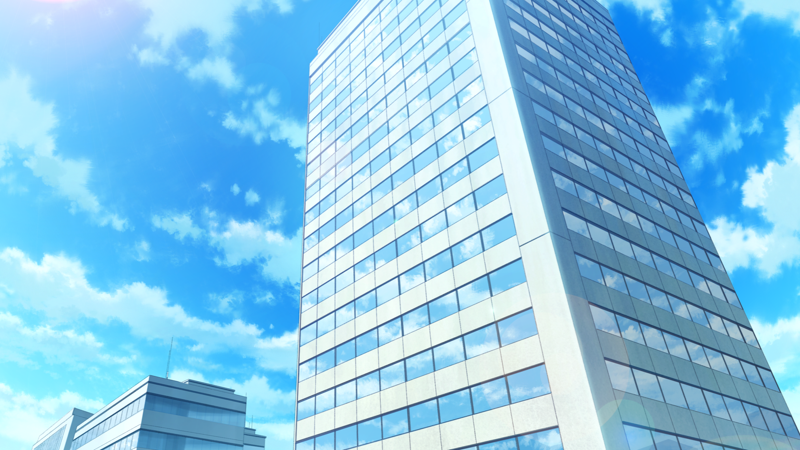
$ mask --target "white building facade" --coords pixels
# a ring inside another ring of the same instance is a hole
[[[321,47],[311,66],[296,432],[296,449],[664,449],[800,449],[800,435],[607,10],[592,0],[359,0]]]

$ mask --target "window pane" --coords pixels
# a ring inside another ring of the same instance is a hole
[[[352,302],[340,308],[336,312],[336,327],[340,326],[354,319],[355,317],[355,304],[356,303]]]
[[[624,425],[625,433],[631,450],[655,450],[655,448],[650,431],[645,429]]]
[[[299,372],[298,376],[301,381],[309,378],[315,375],[315,362],[316,364],[315,358],[311,360],[304,363],[299,366]]]
[[[677,357],[687,360],[690,360],[685,347],[683,339],[672,335],[668,333],[664,332],[663,335],[670,354]]]
[[[620,337],[620,333],[614,314],[605,310],[596,307],[590,304],[590,308],[597,331],[598,330],[603,331]]]
[[[578,255],[576,255],[578,265],[580,272],[583,277],[601,284],[604,284],[603,277],[600,268],[598,264],[591,261]]]
[[[335,431],[336,445],[336,450],[346,450],[358,446],[357,435],[357,429],[356,424],[352,426]]]
[[[652,432],[654,440],[657,450],[681,450],[678,441],[678,439],[674,436],[654,431]]]
[[[429,280],[439,275],[452,268],[452,261],[449,248],[433,257],[424,263],[425,271],[425,279]]]
[[[381,417],[376,418],[368,421],[362,422],[358,424],[358,444],[363,445],[380,440],[382,435],[381,430]]]
[[[414,228],[413,230],[400,237],[397,241],[397,251],[398,255],[401,255],[420,244],[421,240],[419,228]]]
[[[408,381],[433,372],[433,362],[432,351],[429,350],[415,356],[406,359],[406,375]]]
[[[332,388],[331,390],[327,391],[316,396],[316,413],[318,414],[323,412],[334,408],[335,404],[334,405],[335,392]]]
[[[403,316],[403,329],[404,335],[407,335],[414,331],[427,325],[428,325],[428,311],[427,306],[423,306],[408,313]]]
[[[663,352],[668,353],[661,331],[643,324],[641,325],[647,346]]]
[[[394,279],[389,282],[379,287],[376,291],[377,300],[377,304],[380,305],[385,303],[395,298],[399,295],[398,279]]]
[[[381,346],[393,341],[401,337],[402,337],[402,331],[401,318],[398,318],[383,325],[378,328],[379,346]]]
[[[748,419],[744,409],[741,401],[731,398],[727,397],[723,397],[727,410],[730,415],[732,421],[746,425],[749,425]]]
[[[447,395],[438,399],[439,405],[439,410],[442,423],[468,416],[472,414],[472,410],[469,391],[468,388],[455,393]]]
[[[424,282],[424,269],[422,264],[421,264],[403,273],[399,278],[400,288],[400,293],[404,293],[417,286]]]
[[[659,401],[664,401],[656,376],[633,368],[634,375],[640,395],[644,397]]]
[[[377,330],[373,330],[356,338],[356,342],[357,354],[359,356],[377,348],[378,346],[378,334]]]
[[[507,378],[510,392],[511,402],[514,403],[550,393],[549,384],[544,364],[530,369],[510,375]]]
[[[353,380],[336,388],[336,405],[339,406],[356,400],[356,382],[357,381]]]
[[[451,315],[458,311],[457,293],[453,292],[433,301],[429,305],[430,317],[431,323],[435,322]]]
[[[439,423],[437,400],[436,399],[414,406],[409,409],[410,421],[410,427],[411,431],[414,431],[434,425]]]
[[[473,305],[490,297],[489,283],[487,277],[483,277],[457,290],[460,309],[465,309]]]
[[[624,391],[633,394],[638,394],[632,373],[630,368],[608,361],[606,361],[607,369],[614,389]]]
[[[310,417],[315,414],[315,406],[314,399],[313,397],[303,401],[298,402],[298,420],[301,420]]]
[[[435,369],[438,370],[465,360],[463,344],[461,338],[459,338],[449,342],[438,346],[433,349],[434,351]]]
[[[468,195],[454,204],[447,208],[446,213],[448,222],[451,226],[476,210],[475,202],[472,195]]]
[[[333,368],[335,365],[335,354],[334,350],[330,350],[327,352],[322,354],[317,357],[317,374],[324,372],[329,369]]]
[[[396,251],[396,247],[394,241],[392,243],[378,250],[375,254],[375,268],[378,268],[395,259],[397,255]]]
[[[471,388],[474,411],[475,414],[499,407],[509,404],[508,393],[504,377]]]
[[[370,374],[360,377],[356,380],[357,384],[357,394],[358,398],[362,398],[375,393],[380,390],[379,374],[377,371]]]
[[[464,342],[466,350],[466,355],[467,359],[471,358],[490,351],[499,348],[497,330],[494,324],[492,324],[480,329],[472,332],[464,336]]]
[[[501,346],[505,346],[510,344],[537,334],[537,329],[534,317],[533,311],[529,309],[498,322]]]
[[[481,243],[481,238],[480,234],[475,234],[453,247],[452,252],[454,265],[458,265],[463,262],[481,253],[483,250]]]
[[[689,409],[706,414],[710,414],[701,390],[697,388],[683,384],[681,386],[683,390]]]
[[[558,428],[526,435],[518,437],[519,447],[520,450],[563,450],[563,449]]]
[[[492,294],[493,296],[512,288],[526,281],[523,265],[521,259],[520,259],[497,270],[490,274],[489,276]]]
[[[624,338],[642,345],[646,345],[640,329],[639,323],[623,317],[621,316],[616,316],[623,339]]]
[[[441,212],[432,218],[428,220],[421,225],[422,236],[422,240],[424,241],[444,230],[447,226],[446,216],[445,212]]]
[[[376,305],[376,296],[375,291],[370,291],[370,292],[360,297],[355,301],[356,311],[356,316],[359,316],[373,309],[375,309]]]
[[[405,382],[405,372],[404,361],[400,361],[380,370],[380,386],[381,390],[384,390],[402,383]]]
[[[334,447],[334,433],[333,432],[320,436],[315,439],[315,449],[318,450],[323,449],[328,450],[332,450]],[[189,448],[189,444],[185,447]],[[179,448],[178,446],[173,448]]]
[[[355,350],[355,340],[351,340],[347,342],[340,345],[335,348],[336,354],[336,364],[338,365],[350,360],[356,357]]]
[[[482,231],[481,234],[483,240],[484,248],[488,250],[490,248],[516,235],[515,227],[512,216],[508,216],[495,223]]]
[[[785,434],[776,413],[773,411],[762,408],[761,407],[761,411],[768,428],[771,432],[779,434]]]
[[[503,176],[502,175],[478,188],[475,192],[476,207],[479,209],[485,206],[506,193],[506,188]]]
[[[743,406],[750,422],[751,426],[761,429],[766,430],[767,428],[766,424],[761,414],[760,410],[757,406],[747,403],[743,402]]]

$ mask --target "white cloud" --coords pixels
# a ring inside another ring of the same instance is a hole
[[[251,13],[263,10],[276,10],[282,14],[292,12],[295,0],[173,0],[169,1],[153,0],[138,0],[139,5],[149,11],[149,18],[144,28],[144,34],[152,45],[142,47],[134,46],[133,51],[140,63],[144,65],[167,64],[172,61],[177,69],[186,71],[188,78],[200,81],[214,81],[227,90],[235,90],[241,88],[241,79],[235,72],[232,64],[227,58],[231,45],[230,41],[237,31],[236,21],[242,12]],[[193,32],[201,32],[205,37],[208,54],[198,62],[190,62],[182,53],[177,41]]]
[[[671,46],[673,42],[673,34],[668,22],[671,15],[672,8],[670,0],[599,0],[606,8],[611,9],[614,5],[619,4],[635,9],[640,16],[647,15],[652,22],[653,32],[659,36],[659,41],[666,46]]]
[[[671,4],[670,0],[600,0],[600,3],[610,9],[612,7],[616,4],[620,4],[634,8],[639,14],[649,14],[651,20],[661,22],[665,21],[667,16],[671,11]]]
[[[102,399],[89,399],[70,391],[65,391],[57,396],[49,396],[38,398],[22,392],[15,392],[10,386],[0,383],[0,448],[8,450],[30,450],[41,432],[49,427],[58,419],[75,407],[86,410],[95,411],[105,405]]]
[[[103,351],[104,344],[98,341],[92,333],[88,332],[82,333],[73,329],[65,329],[61,330],[48,325],[29,326],[19,317],[7,312],[0,312],[0,342],[4,343],[0,348],[0,360],[7,361],[12,361],[20,365],[37,367],[40,355],[48,365],[63,364],[72,370],[80,370],[86,373],[96,372],[95,365],[100,364],[110,364],[127,366],[136,360],[136,356],[112,356]]]
[[[190,79],[201,82],[210,81],[215,81],[222,87],[228,90],[237,90],[241,87],[242,82],[235,72],[232,64],[227,58],[218,56],[213,58],[206,58],[187,69],[187,75]]]
[[[240,193],[241,189],[239,188],[238,184],[233,184],[235,185],[231,186],[230,191],[234,194],[232,195],[236,196]]]
[[[738,151],[743,145],[743,136],[761,133],[763,129],[761,118],[769,115],[766,108],[758,111],[750,121],[749,125],[745,126],[740,115],[736,113],[733,98],[721,105],[707,93],[710,84],[708,80],[701,76],[696,76],[685,88],[685,98],[681,103],[665,104],[654,102],[653,106],[663,130],[673,147],[688,142],[693,149],[687,168],[696,171],[717,162],[725,155]],[[703,113],[721,116],[722,127],[720,131],[712,133],[702,129],[692,130],[693,119]]]
[[[273,90],[271,95],[254,101],[248,111],[249,104],[243,105],[244,115],[239,117],[231,111],[226,113],[222,125],[226,128],[236,132],[243,137],[250,137],[258,146],[266,139],[276,142],[284,141],[293,148],[300,150],[305,149],[306,141],[306,123],[279,115],[275,110],[279,102]]]
[[[751,166],[747,171],[748,179],[742,186],[743,206],[758,212],[766,225],[764,230],[740,224],[726,217],[721,217],[714,220],[709,230],[729,271],[742,267],[754,267],[764,275],[770,277],[779,273],[783,267],[796,265],[800,260],[800,200],[797,195],[800,190],[800,104],[797,104],[784,120],[787,135],[784,153],[780,159],[767,162],[761,170]]]
[[[234,312],[234,308],[241,304],[243,300],[242,292],[237,291],[224,294],[211,294],[209,297],[212,303],[212,311],[221,314],[230,314]]]
[[[282,282],[299,283],[301,261],[302,227],[293,235],[287,235],[278,229],[283,220],[282,204],[278,203],[268,207],[263,217],[257,220],[239,221],[233,218],[220,218],[217,212],[205,208],[200,219],[203,228],[195,224],[189,213],[175,213],[162,216],[155,215],[151,218],[153,225],[170,233],[180,241],[187,236],[197,239],[201,238],[220,254],[213,259],[218,266],[233,267],[249,264],[255,264],[259,266],[264,277]],[[246,196],[251,193],[257,197],[249,196],[248,204],[258,198],[256,193],[250,190]]]
[[[172,337],[192,343],[190,350],[199,354],[222,352],[234,352],[253,359],[263,368],[293,374],[296,368],[296,332],[287,332],[279,336],[268,336],[259,326],[239,320],[223,323],[201,319],[188,313],[182,306],[169,299],[166,291],[137,281],[106,292],[92,286],[86,278],[86,271],[81,262],[63,255],[45,254],[40,262],[34,261],[18,249],[7,248],[0,253],[0,271],[3,275],[5,288],[14,295],[0,296],[0,306],[6,307],[13,306],[37,311],[49,319],[53,326],[86,318],[105,325],[127,326],[133,336],[145,339],[156,339],[166,342]]]
[[[64,158],[56,153],[56,147],[54,131],[58,125],[58,119],[54,112],[54,106],[35,99],[31,93],[31,83],[29,78],[21,76],[13,71],[6,78],[0,79],[0,96],[3,100],[0,104],[0,167],[10,163],[13,156],[17,156],[28,169],[46,185],[54,189],[56,193],[70,202],[70,212],[82,211],[88,213],[94,222],[102,226],[108,225],[121,232],[128,227],[127,220],[107,211],[98,198],[88,187],[92,166],[91,161],[84,159],[78,160]]]
[[[246,192],[245,197],[245,201],[246,205],[251,206],[259,202],[260,200],[260,196],[251,188]]]
[[[133,47],[133,52],[136,56],[139,61],[141,65],[164,65],[169,63],[166,57],[165,57],[157,50],[153,48],[148,48],[140,49],[135,44]]]
[[[738,0],[737,3],[741,8],[743,17],[750,15],[760,15],[766,18],[771,19],[790,22],[795,32],[800,32],[800,3],[795,0]]]
[[[209,243],[223,255],[215,260],[219,265],[229,267],[252,263],[260,265],[264,276],[281,281],[299,282],[301,259],[302,232],[300,228],[293,236],[288,236],[272,228],[272,223],[268,220],[239,222],[233,218],[221,225],[215,225],[209,232]]]
[[[134,260],[141,262],[145,261],[149,261],[150,253],[150,244],[146,240],[142,240],[134,244],[133,251],[132,255]]]
[[[200,228],[195,225],[189,213],[176,213],[162,216],[157,215],[153,215],[151,220],[153,225],[157,228],[161,229],[175,236],[177,239],[182,240],[188,236],[194,239],[199,238],[203,232]]]

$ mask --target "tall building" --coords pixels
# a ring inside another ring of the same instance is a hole
[[[800,449],[800,435],[642,86],[606,9],[592,0],[360,0],[322,44],[310,67],[308,141],[296,431],[296,449],[581,449]]]
[[[206,383],[190,380],[179,382],[153,376],[149,376],[94,414],[74,409],[40,436],[32,450],[264,450],[266,438],[246,426],[246,397],[235,394],[234,390]]]

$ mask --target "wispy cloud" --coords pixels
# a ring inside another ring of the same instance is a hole
[[[46,185],[52,188],[55,193],[69,202],[69,209],[71,213],[86,212],[97,225],[108,226],[121,231],[129,227],[127,220],[104,207],[95,193],[89,188],[92,166],[92,162],[84,158],[80,160],[65,158],[57,153],[55,132],[59,122],[53,103],[46,103],[34,98],[31,92],[31,79],[13,71],[4,78],[0,78],[0,130],[0,167],[13,164],[17,159]]]
[[[202,230],[194,224],[190,214],[188,213],[171,213],[162,215],[153,215],[151,221],[154,227],[161,229],[175,236],[177,239],[182,240],[187,237],[194,239],[200,238]]]
[[[670,22],[672,11],[672,5],[670,0],[598,0],[610,10],[615,4],[620,4],[635,9],[640,16],[647,16],[651,22],[652,26],[652,31],[659,37],[659,41],[666,47],[673,45],[673,34]]]
[[[70,370],[80,370],[86,374],[98,373],[97,366],[113,365],[118,367],[128,366],[136,360],[136,355],[113,356],[104,349],[104,343],[99,341],[91,332],[76,331],[68,326],[64,328],[47,325],[29,325],[23,319],[8,312],[0,312],[0,339],[4,344],[0,349],[0,359],[4,361],[12,361],[22,366],[39,367],[40,356],[45,363],[51,366],[61,365]]]
[[[800,107],[798,103],[787,116],[784,123],[786,130],[786,142],[783,155],[778,159],[767,162],[762,168],[750,167],[747,171],[747,180],[742,186],[742,205],[759,213],[764,223],[763,227],[747,226],[725,216],[719,217],[712,221],[709,230],[728,269],[732,271],[738,268],[754,267],[764,276],[771,277],[781,272],[783,267],[796,265],[800,260],[800,200],[797,195],[800,189]]]
[[[260,267],[263,277],[280,282],[299,283],[301,260],[302,230],[298,229],[293,235],[286,234],[280,229],[283,223],[283,206],[279,203],[268,205],[260,219],[238,220],[206,208],[200,213],[196,224],[189,212],[154,215],[152,219],[153,225],[170,233],[178,240],[184,240],[187,236],[201,240],[216,251],[217,255],[214,259],[217,265],[231,268],[249,264],[254,264]],[[250,189],[246,195],[246,201],[248,205],[254,204],[261,199]]]
[[[49,427],[59,418],[75,407],[93,412],[105,405],[102,399],[91,399],[74,392],[67,390],[55,396],[36,397],[21,391],[16,391],[10,386],[0,383],[0,448],[11,450],[30,450],[41,432]]]
[[[760,0],[737,0],[736,4],[741,6],[742,16],[745,17],[752,15],[757,15],[771,20],[786,21],[791,25],[796,33],[800,33],[800,2],[792,0],[774,0],[770,1]]]
[[[224,127],[236,132],[241,136],[251,138],[255,144],[260,145],[266,140],[277,142],[286,142],[290,147],[300,150],[304,150],[306,145],[306,126],[304,122],[286,117],[277,112],[277,108],[280,102],[277,92],[271,90],[268,95],[252,102],[244,102],[241,114],[237,114],[232,111],[227,112],[222,123]]]
[[[253,189],[249,189],[245,194],[245,201],[246,205],[250,206],[254,205],[260,201],[260,196]]]
[[[187,344],[190,351],[200,355],[211,353],[232,352],[256,361],[262,368],[292,374],[295,370],[296,333],[292,331],[279,335],[271,335],[257,325],[236,319],[226,323],[202,319],[189,313],[185,308],[170,298],[167,291],[138,282],[129,283],[107,292],[92,285],[86,277],[86,269],[80,261],[63,255],[45,254],[40,261],[35,261],[18,249],[6,248],[0,252],[0,273],[4,274],[5,288],[15,294],[0,297],[0,306],[22,308],[35,311],[45,317],[53,327],[84,319],[100,324],[126,327],[132,336],[141,339],[168,341],[173,336]]]

